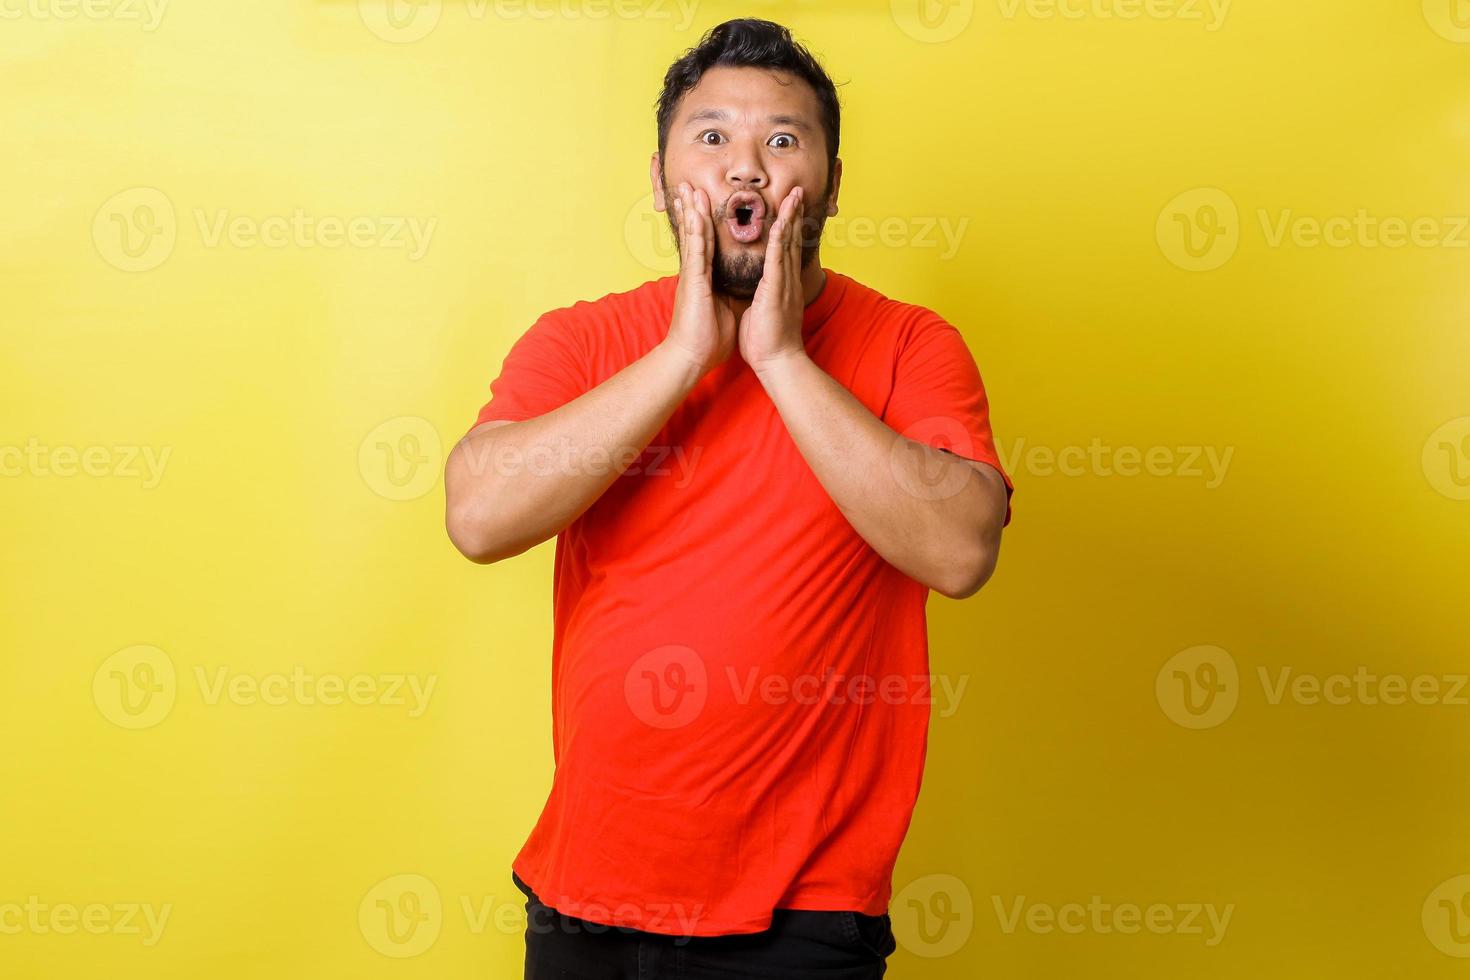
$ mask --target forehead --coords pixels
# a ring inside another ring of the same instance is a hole
[[[818,125],[819,114],[816,93],[806,81],[788,72],[752,67],[717,66],[705,72],[695,86],[685,93],[680,102],[675,124],[688,123],[695,114],[715,110],[733,113],[738,121],[747,116],[750,121],[759,121],[772,114],[793,116],[805,121],[814,128]]]

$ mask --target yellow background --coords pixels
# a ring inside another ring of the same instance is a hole
[[[522,899],[507,874],[551,781],[549,670],[551,544],[490,568],[460,559],[442,531],[442,454],[470,424],[509,345],[543,310],[629,287],[674,267],[646,203],[653,102],[666,65],[718,21],[750,13],[788,22],[844,84],[842,214],[831,222],[823,262],[896,297],[934,307],[964,331],[988,385],[996,434],[1018,488],[997,576],[971,601],[930,600],[932,669],[967,687],[956,712],[934,718],[925,786],[896,873],[894,978],[1459,977],[1470,951],[1467,706],[1269,696],[1280,674],[1431,677],[1446,696],[1467,665],[1464,616],[1470,534],[1469,231],[1446,247],[1470,201],[1470,11],[1462,1],[1235,0],[1220,21],[1203,2],[1158,0],[1129,19],[1109,0],[1072,0],[1067,17],[1034,3],[699,3],[687,25],[676,5],[425,6],[394,22],[370,2],[174,3],[150,26],[144,7],[8,0],[0,24],[0,331],[3,494],[0,903],[94,905],[171,907],[163,935],[0,932],[0,975],[21,978],[423,978],[520,976]],[[409,676],[436,683],[427,707],[207,697],[215,678],[291,674]],[[1165,927],[1131,934],[1004,925],[1015,903],[1053,909],[1098,902],[1234,907],[1222,940]],[[207,234],[220,212],[249,224],[295,213],[367,222],[363,244],[270,247]],[[1357,230],[1342,248],[1271,237],[1278,221],[1358,215],[1434,221],[1441,240],[1389,249]],[[1157,455],[1159,470],[1130,476],[1096,461],[1058,473],[1045,455],[1091,445]],[[1225,717],[1195,717],[1180,699],[1202,656],[1216,669]],[[374,237],[407,216],[435,224],[421,257]],[[155,719],[127,714],[118,679],[156,683]],[[420,899],[419,931],[386,936],[379,898],[403,911]],[[1232,453],[1221,480],[1190,473],[1188,447]],[[1190,257],[1179,235],[1214,227],[1216,252]],[[170,453],[152,486],[126,450]],[[67,449],[92,453],[94,475],[64,475]],[[155,248],[124,252],[120,221]]]

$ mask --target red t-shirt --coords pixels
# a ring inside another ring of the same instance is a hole
[[[888,563],[852,528],[804,461],[768,394],[737,352],[701,379],[626,473],[556,539],[552,691],[555,773],[548,803],[511,867],[546,904],[577,918],[664,934],[708,936],[762,931],[778,908],[884,913],[891,897],[891,876],[921,786],[931,701],[925,616],[928,589]],[[981,376],[959,332],[929,309],[896,301],[830,269],[821,295],[804,310],[803,334],[809,356],[895,431],[996,467],[1014,489],[996,454]],[[625,292],[547,312],[512,346],[477,421],[522,420],[551,411],[608,379],[665,338],[678,278],[670,275]]]

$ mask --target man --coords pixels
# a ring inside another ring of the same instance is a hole
[[[959,333],[931,310],[891,300],[818,262],[820,227],[837,212],[839,111],[835,88],[816,60],[781,26],[756,19],[719,24],[668,70],[657,109],[658,147],[649,167],[656,209],[668,212],[679,247],[680,273],[544,314],[511,348],[475,425],[451,454],[446,467],[447,531],[462,554],[484,564],[513,556],[555,535],[553,679],[554,783],[543,813],[511,868],[527,900],[527,978],[881,977],[895,944],[887,911],[893,867],[920,787],[930,705],[924,608],[930,588],[955,599],[973,595],[993,574],[1013,486],[997,460],[981,376]]]

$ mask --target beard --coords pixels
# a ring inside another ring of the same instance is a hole
[[[721,242],[719,231],[726,218],[723,208],[711,205],[715,234],[712,242],[711,287],[714,292],[731,298],[748,301],[753,298],[763,274],[770,227],[774,221],[776,212],[769,212],[766,217],[765,238],[749,245],[739,245],[732,251],[726,251]],[[798,228],[802,238],[800,269],[803,273],[816,261],[819,251],[821,234],[826,220],[826,197],[809,205],[804,202],[798,214]],[[673,208],[671,203],[665,211],[675,241],[682,256],[682,241]],[[663,189],[666,201],[672,202],[675,196],[665,181]]]

